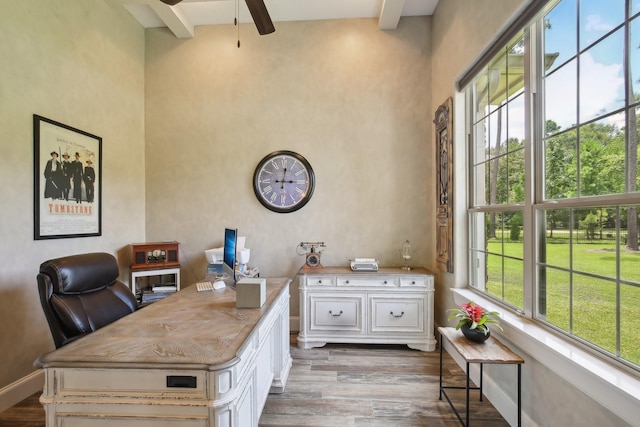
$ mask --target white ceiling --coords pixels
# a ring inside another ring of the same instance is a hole
[[[415,16],[432,15],[439,0],[263,0],[277,31],[277,22],[353,18],[378,18],[379,29],[386,30],[395,29],[401,16]],[[236,13],[236,1],[240,10],[239,19],[241,23],[253,22],[244,0],[185,0],[175,6],[169,6],[158,0],[106,0],[111,3],[122,5],[146,28],[159,27],[168,27],[179,38],[193,38],[195,25],[232,24]]]

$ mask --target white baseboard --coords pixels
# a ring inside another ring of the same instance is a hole
[[[37,370],[28,375],[1,389],[0,390],[0,412],[9,408],[35,393],[43,390],[44,382],[44,372],[40,370]]]

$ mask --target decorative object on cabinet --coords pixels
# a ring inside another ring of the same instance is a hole
[[[102,138],[58,122],[33,114],[34,136],[34,240],[97,236],[101,236],[102,176],[102,158],[101,154]]]
[[[403,270],[407,271],[411,270],[411,268],[408,264],[409,259],[410,261],[411,255],[411,250],[410,241],[406,240],[403,244],[400,251],[401,251],[401,256],[403,260],[404,264],[402,267]]]
[[[322,346],[328,343],[368,343],[405,344],[412,348],[424,351],[433,351],[436,344],[433,319],[434,285],[433,275],[424,268],[415,268],[410,271],[406,271],[399,268],[379,268],[377,272],[354,272],[348,267],[325,267],[321,270],[299,270],[300,318],[300,331],[298,337],[298,347],[305,349]]]
[[[41,264],[37,278],[40,300],[57,349],[65,345],[135,311],[137,307],[136,299],[127,286],[118,280],[119,270],[115,257],[107,253],[87,253],[48,260]]]
[[[312,168],[308,161],[301,155],[291,151],[282,150],[270,153],[259,162],[254,172],[253,181],[254,193],[261,204],[271,211],[279,213],[290,213],[298,210],[308,203],[313,193],[315,185],[315,176]]]
[[[305,269],[309,269],[322,268],[321,260],[321,256],[322,250],[319,250],[319,248],[326,248],[325,242],[301,242],[296,249],[297,253],[301,256],[305,255],[305,263],[302,268]]]
[[[131,290],[136,296],[140,304],[147,304],[164,298],[180,290],[180,276],[179,243],[175,241],[167,241],[165,242],[151,242],[131,244],[132,253],[131,276],[130,284]]]
[[[437,189],[438,201],[436,217],[437,224],[436,237],[437,266],[440,270],[453,273],[453,155],[453,122],[452,99],[448,98],[436,111],[434,121],[435,127],[437,174]]]

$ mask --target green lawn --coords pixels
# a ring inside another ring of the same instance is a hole
[[[621,269],[621,279],[632,284],[621,283],[619,289],[616,280],[615,245],[589,243],[573,245],[572,265],[570,265],[569,244],[550,244],[546,246],[548,267],[543,271],[546,275],[547,289],[547,321],[616,355],[617,353],[616,301],[620,299],[620,357],[640,366],[640,348],[637,344],[640,335],[635,326],[640,318],[640,253],[622,252],[620,265]],[[488,276],[487,289],[489,293],[519,308],[523,307],[523,261],[506,258],[503,266],[502,257],[489,255],[488,260]],[[503,247],[496,239],[488,243],[489,252],[500,253],[522,259],[522,242],[505,242]],[[568,268],[572,266],[574,273],[570,274],[552,267]],[[591,277],[583,273],[603,276],[609,280]]]

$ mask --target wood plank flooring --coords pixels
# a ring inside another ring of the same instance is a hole
[[[269,395],[260,420],[260,427],[282,426],[311,427],[404,427],[437,426],[449,427],[460,426],[459,421],[446,401],[438,400],[439,352],[421,352],[404,346],[384,345],[329,344],[322,348],[299,350],[292,336],[291,353],[294,361],[285,392],[279,395]],[[45,427],[45,415],[37,393],[0,414],[0,427]],[[500,427],[509,425],[486,399],[479,403],[477,391],[472,393],[471,412],[471,424],[475,427]],[[445,351],[443,367],[447,385],[464,385],[465,375]],[[464,411],[464,391],[449,390],[460,411]]]

